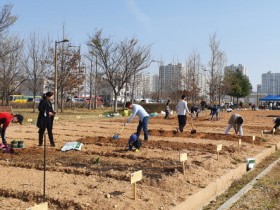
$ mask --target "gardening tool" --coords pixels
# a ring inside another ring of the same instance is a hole
[[[193,117],[191,115],[191,125],[192,127],[191,134],[195,134],[196,133],[196,129],[194,129],[193,121]]]
[[[112,139],[115,140],[120,139],[120,135],[123,130],[125,126],[124,124],[123,126],[119,133],[114,135],[113,135]]]

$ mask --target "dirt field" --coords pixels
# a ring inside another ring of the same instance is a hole
[[[190,134],[191,126],[189,121],[184,133],[176,133],[177,121],[176,115],[172,115],[172,119],[164,120],[162,116],[150,118],[149,125],[149,131],[150,137],[148,142],[144,142],[139,153],[125,150],[129,136],[135,132],[138,122],[137,118],[123,130],[119,140],[112,140],[112,136],[119,132],[126,119],[125,117],[99,117],[83,113],[81,115],[68,113],[60,115],[54,126],[54,133],[57,147],[49,147],[49,141],[47,141],[47,156],[46,193],[49,204],[49,209],[133,209],[137,210],[164,209],[171,209],[183,201],[189,196],[197,192],[222,175],[237,167],[239,163],[244,163],[246,157],[252,157],[279,141],[280,134],[265,134],[262,138],[259,130],[269,130],[273,127],[272,118],[280,115],[280,111],[259,110],[259,111],[244,110],[236,112],[244,116],[244,134],[240,151],[238,151],[238,136],[231,131],[231,135],[223,135],[228,119],[232,113],[222,113],[220,121],[209,121],[209,112],[202,113],[194,122],[197,134]],[[19,139],[24,141],[26,148],[22,149],[16,149],[16,155],[2,154],[0,162],[1,167],[0,192],[0,201],[1,209],[24,209],[42,201],[43,189],[43,147],[37,147],[38,141],[38,130],[34,124],[25,122],[22,126],[12,125],[8,128],[7,135],[9,143],[12,139]],[[133,200],[133,193],[130,181],[130,174],[139,170],[143,170],[143,180],[137,183],[137,199]],[[60,148],[68,141],[78,141],[84,143],[81,151],[60,152]],[[179,154],[184,152],[188,154],[188,159],[186,163],[186,175],[182,175],[182,165],[179,161]],[[216,150],[217,144],[224,144],[218,160]],[[28,114],[35,121],[37,116]],[[253,134],[256,138],[253,146],[252,141]]]

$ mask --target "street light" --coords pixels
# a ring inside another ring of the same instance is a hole
[[[58,84],[58,79],[57,64],[57,45],[61,43],[68,42],[70,41],[68,39],[64,39],[60,41],[55,41],[55,57],[54,55],[55,59],[55,79],[54,84],[55,82],[54,93],[54,111],[57,112],[58,104],[58,94],[57,90],[58,86],[57,82]]]

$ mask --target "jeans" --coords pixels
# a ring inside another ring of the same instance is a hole
[[[147,141],[148,141],[148,125],[149,117],[147,117],[149,116],[145,117],[144,116],[143,121],[140,121],[139,119],[139,123],[137,129],[136,135],[139,137],[141,133],[141,132],[143,128],[144,134],[144,140]]]
[[[178,115],[178,120],[179,128],[180,132],[183,132],[183,130],[186,124],[187,120],[187,116],[185,115]]]
[[[225,131],[225,134],[229,134],[230,129],[233,127],[231,124],[228,124],[228,125]],[[239,135],[242,136],[243,136],[243,130],[242,126],[240,126],[238,132]]]

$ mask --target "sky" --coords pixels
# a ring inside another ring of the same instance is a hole
[[[257,84],[261,84],[261,75],[268,72],[279,73],[280,39],[280,29],[279,25],[280,15],[280,0],[274,0],[148,0],[0,0],[0,9],[4,4],[13,3],[12,14],[19,18],[10,30],[26,40],[31,33],[38,33],[43,37],[49,37],[53,41],[63,40],[63,25],[66,38],[70,40],[71,45],[81,45],[82,51],[87,51],[86,43],[91,35],[97,30],[102,29],[104,34],[117,42],[126,39],[137,38],[141,45],[151,45],[151,57],[155,60],[161,60],[166,65],[170,63],[185,63],[191,53],[195,51],[200,55],[202,64],[207,67],[210,57],[209,39],[214,33],[220,43],[220,48],[227,56],[227,65],[235,65],[242,64],[247,68],[247,74],[255,91]],[[158,63],[152,63],[147,70],[152,73],[158,73]]]

